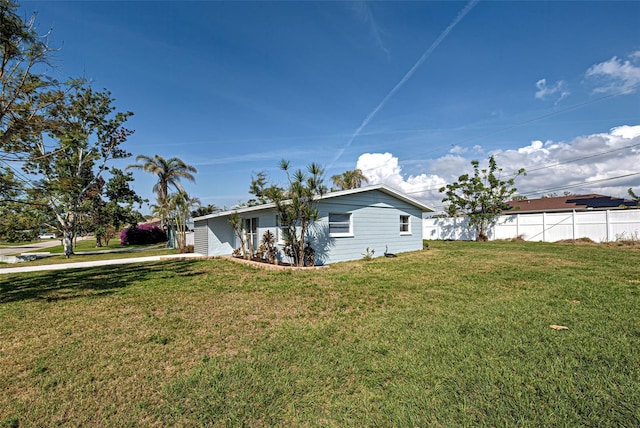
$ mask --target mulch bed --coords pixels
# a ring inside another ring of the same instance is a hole
[[[243,258],[230,256],[221,256],[219,258],[247,265],[258,268],[269,270],[304,270],[319,269],[327,267],[325,266],[301,267],[291,265],[288,263],[281,263],[281,262],[277,265],[271,264],[262,259],[256,258],[248,260]]]

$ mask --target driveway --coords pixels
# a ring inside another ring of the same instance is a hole
[[[24,245],[19,246],[5,247],[0,248],[0,255],[12,255],[19,254],[23,252],[27,252],[40,250],[61,245],[61,239],[51,239],[49,240],[44,240]]]
[[[0,275],[4,274],[28,272],[82,268],[123,264],[169,260],[192,258],[201,259],[209,259],[207,257],[197,253],[186,253],[182,254],[153,256],[107,260],[102,260],[57,264],[34,266],[25,266],[0,269]]]

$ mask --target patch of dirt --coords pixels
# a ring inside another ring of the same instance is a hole
[[[279,262],[277,265],[266,262],[264,259],[256,258],[250,259],[246,259],[239,257],[230,257],[219,257],[224,259],[231,260],[238,263],[249,265],[254,267],[259,268],[270,270],[302,270],[321,269],[327,267],[325,266],[299,267],[286,263]]]
[[[613,248],[617,247],[637,249],[640,249],[640,240],[621,240],[610,242],[603,242],[601,243],[595,242],[588,238],[582,238],[578,239],[568,239],[555,242],[559,244],[572,245],[579,245],[600,246],[604,246]]]
[[[567,239],[554,242],[560,244],[582,245],[599,245],[599,244],[588,238],[580,238],[578,239]]]

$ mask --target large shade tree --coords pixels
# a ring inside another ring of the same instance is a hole
[[[9,167],[0,167],[0,194],[4,218],[12,218],[15,227],[36,231],[45,224],[62,232],[66,255],[72,254],[72,242],[80,219],[86,215],[89,201],[96,200],[109,161],[130,156],[120,146],[132,132],[122,126],[132,112],[115,112],[109,91],[95,91],[80,79],[61,83],[46,74],[53,49],[48,46],[48,34],[41,35],[36,32],[35,14],[24,20],[18,13],[18,4],[9,0],[0,0],[0,161]],[[25,218],[35,220],[26,223]]]
[[[40,140],[41,134],[46,131],[51,124],[51,119],[47,112],[50,106],[64,97],[65,92],[59,83],[44,73],[51,54],[47,35],[41,36],[35,31],[35,15],[25,21],[18,13],[18,4],[7,0],[0,0],[0,160],[6,165],[14,163],[13,170],[18,171]],[[0,170],[0,199],[8,199],[15,200],[16,191],[20,187],[25,187],[29,180],[16,180],[11,170],[4,167]]]
[[[48,78],[42,71],[47,63],[51,51],[48,46],[46,37],[40,37],[35,30],[35,15],[25,22],[17,13],[18,5],[8,0],[0,0],[0,144],[2,157],[20,150],[24,144],[32,143],[39,133],[43,120],[41,113],[50,100],[48,91],[56,82]]]
[[[68,256],[73,253],[72,244],[80,214],[84,209],[83,204],[99,183],[112,160],[125,158],[131,155],[120,147],[133,132],[123,126],[133,112],[117,112],[113,104],[114,100],[108,91],[95,91],[90,87],[83,85],[75,85],[64,97],[49,108],[48,114],[55,124],[48,132],[48,138],[43,138],[39,144],[33,148],[23,168],[26,173],[35,175],[37,181],[35,187],[45,200],[55,220],[55,227],[63,234],[64,253]]]

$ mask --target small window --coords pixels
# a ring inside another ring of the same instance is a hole
[[[351,221],[351,213],[329,213],[329,232],[331,236],[352,236]]]
[[[406,215],[400,215],[400,234],[409,234],[411,233],[410,226],[410,216]]]
[[[276,242],[281,243],[279,244],[284,244],[284,240],[286,235],[286,232],[289,226],[288,224],[282,221],[282,217],[280,215],[276,215]]]

